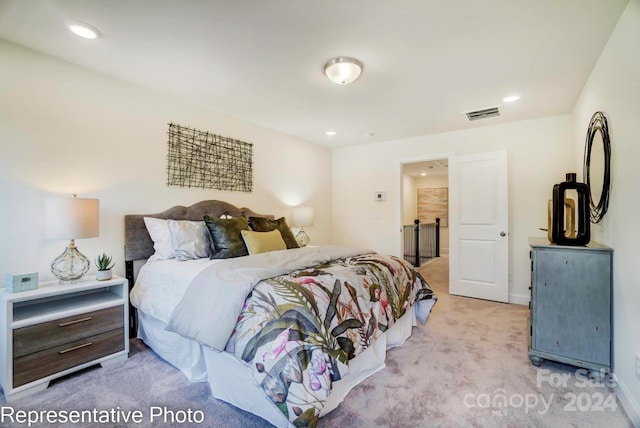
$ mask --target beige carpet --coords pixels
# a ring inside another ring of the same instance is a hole
[[[387,368],[354,389],[341,406],[321,421],[321,426],[330,427],[382,426],[390,427],[633,427],[611,389],[591,382],[590,386],[580,373],[576,376],[576,368],[558,363],[546,362],[538,369],[528,362],[527,307],[448,295],[448,258],[442,257],[419,269],[438,295],[438,301],[426,326],[415,328],[412,336],[403,347],[388,352]],[[564,384],[559,378],[565,376]]]

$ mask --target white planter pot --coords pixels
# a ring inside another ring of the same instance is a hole
[[[110,269],[108,270],[98,270],[96,273],[96,279],[101,281],[104,280],[108,280],[112,278],[112,270]]]

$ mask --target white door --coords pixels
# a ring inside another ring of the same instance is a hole
[[[508,206],[507,157],[505,151],[492,152],[450,157],[449,166],[450,192],[449,196],[450,242],[450,294],[503,302],[508,302]]]

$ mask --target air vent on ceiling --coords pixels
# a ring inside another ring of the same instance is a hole
[[[466,112],[466,115],[469,121],[473,121],[493,117],[500,116],[500,112],[498,107],[492,107],[490,108],[483,109],[472,111]]]

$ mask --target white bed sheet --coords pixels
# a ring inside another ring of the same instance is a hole
[[[179,261],[175,259],[159,260],[145,263],[141,268],[130,294],[130,301],[137,309],[167,324],[175,308],[181,300],[194,277],[207,267],[221,261],[204,258],[195,260]]]
[[[163,359],[177,368],[192,382],[203,382],[207,380],[207,371],[203,356],[202,347],[197,343],[165,329],[173,311],[180,301],[194,277],[208,266],[219,261],[204,259],[180,261],[174,259],[151,261],[146,263],[141,267],[134,286],[130,294],[130,301],[137,309],[138,322],[137,337],[141,339]]]

